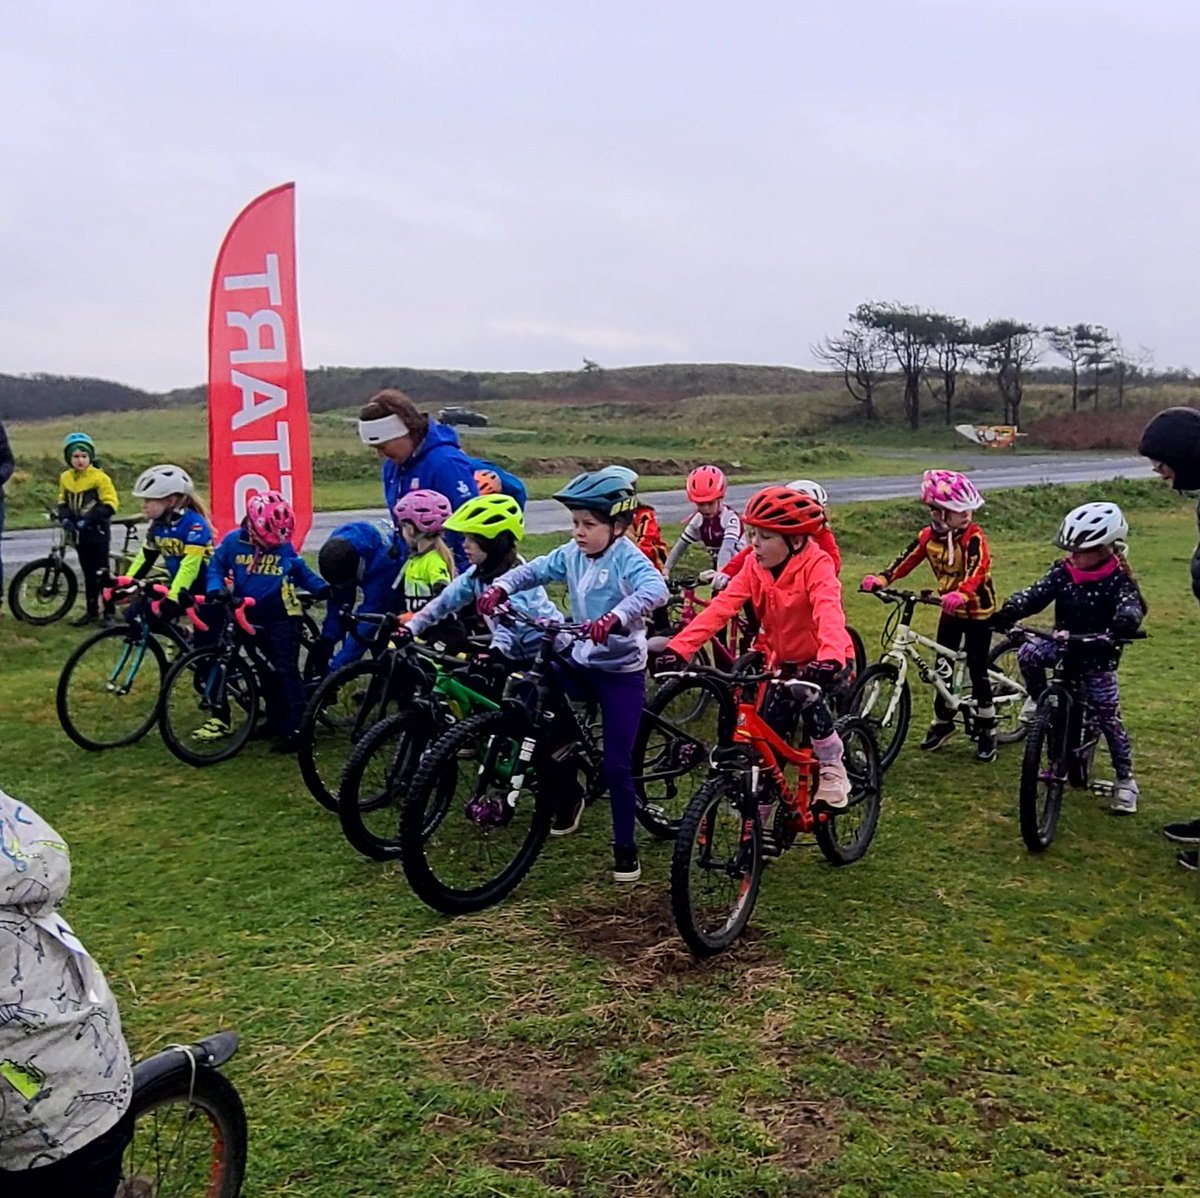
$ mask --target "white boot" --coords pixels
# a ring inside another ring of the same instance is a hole
[[[851,785],[843,760],[843,745],[839,736],[835,733],[827,738],[812,740],[812,747],[818,760],[819,776],[817,789],[813,799],[813,806],[835,811],[844,810],[848,805],[851,792]]]
[[[1137,810],[1139,792],[1138,783],[1132,778],[1116,781],[1112,797],[1109,804],[1109,811],[1115,814],[1135,814]]]
[[[1031,697],[1027,697],[1022,706],[1019,713],[1019,722],[1024,725],[1030,724],[1035,717],[1039,702]]]

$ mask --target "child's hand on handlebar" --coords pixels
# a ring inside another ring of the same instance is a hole
[[[621,630],[621,622],[615,612],[609,612],[603,616],[586,624],[586,634],[593,643],[599,645],[606,644],[612,632]]]
[[[867,574],[862,579],[860,585],[860,590],[869,593],[882,589],[887,585],[885,579],[878,575],[872,574]]]
[[[650,663],[650,673],[654,675],[671,672],[680,672],[686,670],[688,663],[680,654],[668,647],[662,650]]]
[[[483,592],[479,597],[476,604],[479,614],[486,617],[492,615],[498,607],[508,599],[508,594],[503,587],[493,585]]]
[[[951,615],[955,614],[967,605],[967,597],[958,591],[950,591],[943,595],[941,599],[941,609],[944,614]]]

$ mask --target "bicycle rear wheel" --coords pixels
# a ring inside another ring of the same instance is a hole
[[[329,811],[338,812],[340,783],[353,749],[369,729],[385,716],[386,658],[354,662],[331,673],[319,684],[306,705],[299,731],[298,765],[305,784],[315,799]]]
[[[666,681],[646,703],[633,752],[634,782],[639,801],[636,815],[643,827],[660,839],[672,839],[678,832],[680,821],[691,799],[709,775],[709,757],[723,730],[732,731],[734,712],[731,694],[715,680],[698,675],[686,675]]]
[[[831,864],[839,866],[856,862],[867,852],[877,829],[882,802],[882,773],[877,746],[870,728],[861,718],[848,717],[838,721],[837,729],[844,746],[843,760],[851,783],[851,795],[847,809],[818,821],[814,827],[814,835],[821,852]]]
[[[213,1198],[238,1198],[241,1192],[247,1155],[247,1124],[244,1106],[234,1086],[215,1069],[200,1067],[195,1070],[179,1070],[134,1092],[132,1103],[134,1115],[133,1136],[123,1155],[121,1184],[115,1198],[192,1198],[193,1194]]]
[[[70,611],[76,600],[79,584],[76,574],[64,561],[50,556],[26,564],[16,571],[9,586],[9,606],[14,616],[21,621],[38,626],[44,626],[63,618]]]
[[[1019,790],[1019,821],[1022,838],[1030,852],[1042,852],[1053,842],[1059,818],[1066,775],[1066,732],[1067,714],[1061,698],[1048,691],[1044,696],[1026,737]]]
[[[879,767],[885,772],[898,756],[908,731],[911,719],[911,692],[906,681],[901,685],[897,668],[889,663],[876,663],[864,671],[853,690],[847,704],[847,713],[865,720],[873,735],[879,751]]]
[[[392,860],[400,854],[399,821],[401,798],[424,754],[436,736],[437,728],[432,713],[421,705],[387,717],[368,730],[350,754],[338,790],[338,812],[342,830],[348,841],[358,852],[376,861]],[[440,796],[432,811],[439,811],[444,800]]]
[[[672,910],[679,933],[695,955],[706,958],[725,949],[740,936],[751,916],[758,894],[763,867],[762,836],[757,813],[742,814],[740,781],[726,774],[714,776],[697,791],[683,816],[674,847],[670,880]]]
[[[496,904],[513,891],[535,863],[548,835],[551,821],[551,798],[539,795],[533,785],[531,764],[522,760],[522,748],[532,732],[527,721],[501,710],[473,716],[450,729],[425,755],[402,801],[399,831],[402,866],[415,894],[433,909],[452,915],[474,912]]]
[[[206,766],[230,759],[241,751],[253,732],[259,705],[259,684],[253,669],[239,653],[228,659],[221,649],[207,648],[185,654],[172,665],[164,683],[160,717],[160,732],[169,750],[181,760],[196,766]]]
[[[96,751],[133,744],[151,729],[158,717],[167,660],[164,649],[153,635],[145,635],[136,626],[103,629],[80,644],[67,659],[59,678],[56,694],[56,706],[60,723],[70,739],[85,750]]]

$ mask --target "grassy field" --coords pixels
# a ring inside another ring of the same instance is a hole
[[[917,437],[893,423],[877,429],[829,423],[840,409],[811,395],[702,397],[654,404],[608,403],[560,405],[544,401],[491,401],[485,406],[494,426],[485,431],[463,428],[459,434],[468,453],[507,465],[526,479],[532,497],[547,497],[578,471],[612,461],[626,462],[641,472],[644,489],[677,488],[688,468],[703,461],[717,461],[738,481],[768,480],[804,474],[821,478],[902,473],[934,460],[950,467],[961,463],[974,448],[943,426],[931,425]],[[203,484],[207,479],[207,422],[204,408],[171,408],[148,412],[104,413],[84,421],[127,504],[129,488],[140,469],[162,460],[178,461]],[[320,511],[377,506],[380,493],[377,459],[358,444],[355,431],[356,409],[311,414],[315,501]],[[81,425],[76,418],[45,421],[13,421],[7,426],[19,467],[7,491],[8,523],[11,528],[40,526],[44,508],[55,500],[63,436]]]
[[[227,1025],[239,1029],[244,1047],[229,1070],[245,1097],[252,1129],[248,1198],[373,1198],[385,1194],[444,1196],[779,1195],[1194,1194],[1200,1184],[1194,950],[1198,890],[1156,831],[1163,821],[1196,815],[1194,681],[1200,626],[1185,567],[1196,535],[1191,511],[1167,490],[1127,484],[1115,492],[1132,514],[1134,560],[1152,607],[1149,640],[1132,647],[1121,675],[1144,798],[1139,816],[1119,822],[1087,794],[1068,796],[1058,842],[1041,858],[1026,854],[1016,826],[1017,749],[1003,750],[995,767],[976,766],[961,738],[931,759],[909,747],[889,776],[879,835],[865,860],[839,872],[802,847],[768,869],[750,937],[722,960],[698,967],[680,947],[666,907],[667,846],[644,845],[644,881],[618,893],[609,881],[607,813],[595,809],[580,835],[553,844],[512,902],[481,916],[450,923],[419,906],[396,871],[359,860],[303,789],[292,764],[254,745],[234,763],[195,773],[176,763],[157,740],[98,758],[77,751],[58,730],[52,703],[57,670],[78,633],[1,623],[0,783],[45,814],[73,846],[74,882],[66,913],[109,974],[138,1054]],[[1043,490],[993,495],[986,510],[1002,592],[1032,579],[1053,557],[1047,539],[1065,508],[1098,492]],[[848,581],[888,560],[917,523],[912,504],[851,507],[836,514]],[[883,607],[855,594],[847,608],[874,649]]]

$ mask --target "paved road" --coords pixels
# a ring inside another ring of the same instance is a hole
[[[1085,457],[1022,457],[973,469],[970,476],[984,490],[1047,483],[1079,483],[1117,478],[1147,478],[1153,476],[1145,460],[1139,457],[1090,455]],[[904,475],[834,479],[826,483],[832,504],[915,496],[920,472]],[[3,556],[6,571],[47,553],[51,534],[44,530],[5,534]],[[527,530],[537,533],[560,531],[570,528],[566,512],[559,504],[551,500],[531,500],[527,512]],[[377,518],[383,514],[381,509],[317,513],[305,549],[318,549],[335,526],[352,520]],[[655,506],[663,523],[681,522],[692,510],[682,490],[648,492],[645,498]],[[738,507],[763,484],[738,484],[729,488],[729,499]]]

